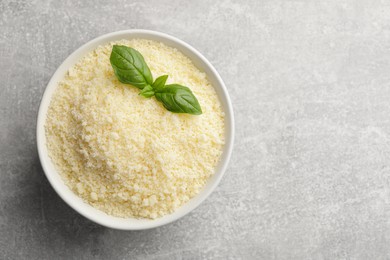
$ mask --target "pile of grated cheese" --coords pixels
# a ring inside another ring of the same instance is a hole
[[[49,154],[57,169],[70,189],[92,206],[114,216],[122,217],[149,218],[153,219],[171,213],[200,192],[209,178],[214,172],[221,155],[224,142],[224,114],[215,91],[204,73],[198,70],[187,57],[177,50],[158,42],[140,39],[118,41],[99,47],[82,58],[67,74],[59,84],[52,98],[45,125]],[[203,111],[202,115],[175,114],[166,110],[155,98],[147,99],[139,95],[139,89],[119,82],[113,72],[109,59],[113,44],[125,45],[136,49],[143,55],[152,72],[154,78],[165,74],[170,75],[166,84],[177,83],[189,87],[198,99]]]

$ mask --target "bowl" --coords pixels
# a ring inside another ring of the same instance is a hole
[[[227,90],[223,81],[215,69],[205,57],[188,44],[172,36],[160,32],[145,30],[124,30],[103,35],[90,41],[82,46],[74,52],[61,64],[52,77],[47,86],[42,98],[39,109],[37,123],[37,145],[40,161],[46,176],[52,186],[59,196],[72,208],[85,217],[101,225],[111,228],[125,230],[136,230],[147,229],[161,226],[179,219],[193,210],[203,202],[212,192],[217,186],[225,172],[232,152],[234,136],[234,122],[232,106]],[[220,161],[216,168],[214,175],[212,175],[201,192],[185,204],[172,213],[153,220],[147,219],[123,218],[111,216],[91,206],[85,202],[68,188],[57,171],[48,154],[44,127],[48,110],[52,96],[58,84],[63,78],[68,69],[74,65],[82,57],[99,46],[109,42],[124,39],[133,39],[136,38],[142,38],[161,42],[169,46],[177,49],[192,60],[195,66],[206,73],[210,82],[214,87],[219,98],[225,115],[225,144]]]

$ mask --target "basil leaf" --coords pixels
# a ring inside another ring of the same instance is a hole
[[[140,95],[146,98],[150,98],[150,97],[154,96],[155,93],[153,87],[149,85],[148,85],[142,89],[139,94]]]
[[[176,84],[172,84],[170,85],[166,85],[164,88],[156,90],[155,95],[157,100],[163,103],[164,107],[168,110],[172,112],[179,113],[186,113],[196,115],[202,114],[202,111],[198,101],[194,95],[188,87],[183,86]]]
[[[146,63],[142,55],[136,50],[132,48],[126,46],[114,45],[111,54],[110,58],[110,62],[119,81],[123,83],[130,84],[138,88],[143,89],[144,87],[153,83],[153,78],[149,68]]]
[[[165,75],[158,77],[155,81],[152,86],[153,86],[154,89],[162,89],[164,87],[168,77],[168,75]]]

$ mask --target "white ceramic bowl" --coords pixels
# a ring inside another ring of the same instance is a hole
[[[234,122],[232,106],[227,90],[221,78],[215,69],[205,57],[192,47],[186,43],[174,37],[159,32],[144,30],[127,30],[110,33],[96,38],[82,46],[70,55],[59,67],[54,74],[49,82],[42,98],[39,110],[37,124],[37,142],[39,157],[44,171],[51,185],[61,198],[69,205],[83,216],[101,225],[112,228],[126,230],[137,230],[157,227],[174,221],[182,217],[200,205],[211,193],[216,187],[220,181],[225,171],[232,152],[234,135]],[[202,191],[195,197],[171,214],[154,220],[114,217],[96,209],[86,203],[69,189],[64,183],[48,155],[44,125],[51,98],[57,86],[58,82],[62,80],[67,70],[71,67],[82,57],[100,45],[113,41],[124,39],[133,39],[140,38],[158,41],[177,49],[190,58],[196,66],[207,74],[209,80],[214,87],[221,102],[225,115],[225,137],[226,143],[223,149],[222,157],[216,169],[215,173],[209,180]]]

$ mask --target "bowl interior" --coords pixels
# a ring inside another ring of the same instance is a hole
[[[232,151],[234,132],[233,115],[232,106],[225,86],[221,78],[211,64],[197,51],[186,43],[171,36],[158,32],[142,30],[127,30],[106,34],[91,41],[82,46],[69,56],[59,67],[50,80],[42,98],[38,114],[37,131],[37,143],[40,160],[44,171],[50,183],[61,198],[69,205],[82,215],[99,224],[116,229],[133,230],[152,228],[166,224],[178,219],[197,207],[212,191],[218,184],[227,166]],[[58,84],[62,79],[67,71],[71,67],[82,57],[100,45],[113,41],[124,39],[133,39],[140,38],[158,41],[177,49],[191,59],[196,66],[207,74],[209,80],[214,87],[220,100],[223,109],[225,113],[225,144],[220,162],[217,166],[215,173],[209,180],[202,191],[188,202],[173,213],[154,220],[127,218],[127,219],[111,216],[101,211],[96,209],[84,202],[65,185],[50,159],[46,145],[46,139],[44,126],[49,105],[53,94]]]

